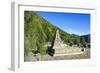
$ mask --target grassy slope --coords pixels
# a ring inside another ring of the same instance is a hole
[[[45,54],[46,47],[45,49],[44,45],[49,41],[50,42],[52,42],[53,38],[55,33],[54,33],[56,29],[53,25],[52,27],[52,24],[51,24],[38,15],[34,12],[34,13],[30,11],[31,12],[25,11],[24,16],[25,14],[24,18],[25,22],[24,25],[25,23],[24,27],[25,25],[24,29],[24,33],[25,37],[24,36],[25,43],[24,41],[25,46],[24,44],[25,50],[25,55],[27,55],[30,50],[31,52],[31,49],[37,48],[40,52],[41,54]]]

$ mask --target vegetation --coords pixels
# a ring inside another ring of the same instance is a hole
[[[43,18],[39,15],[38,16],[37,12],[29,11],[25,11],[24,14],[24,55],[28,55],[28,53],[34,49],[37,49],[41,55],[46,54],[47,47],[46,49],[45,45],[49,42],[53,43],[54,42],[55,34],[56,30],[59,29],[60,36],[61,38],[64,42],[65,43],[71,45],[75,44],[76,45],[80,46],[80,42],[82,46],[84,43],[91,43],[89,42],[90,40],[90,36],[86,37],[87,36],[81,36],[70,34],[66,32],[65,32],[61,29],[53,25],[49,22]],[[88,42],[87,40],[88,38]]]
[[[45,46],[47,42],[52,42],[53,38],[55,33],[54,33],[56,29],[54,26],[44,19],[37,14],[35,13],[37,12],[25,11],[24,14],[24,45],[25,51],[24,49],[24,54],[27,55],[28,53],[29,52],[33,49],[38,49],[38,50],[41,54],[45,54],[46,53],[46,49],[47,49]]]

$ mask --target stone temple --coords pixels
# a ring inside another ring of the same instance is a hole
[[[58,56],[67,55],[79,54],[84,53],[80,50],[82,49],[78,47],[70,47],[66,44],[64,44],[64,43],[61,39],[60,37],[59,30],[58,31],[57,29],[55,38],[53,48],[55,51],[55,52],[54,56]]]

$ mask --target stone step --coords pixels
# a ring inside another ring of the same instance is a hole
[[[82,54],[84,52],[77,52],[73,53],[64,53],[58,54],[54,54],[54,56],[62,56],[69,55],[73,55]]]
[[[55,54],[61,53],[59,54],[63,53],[61,54],[66,53],[70,53],[81,52],[81,49],[56,49],[55,52]]]

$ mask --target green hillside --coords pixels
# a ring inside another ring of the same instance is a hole
[[[47,47],[44,46],[48,43],[46,42],[51,42],[52,45],[55,37],[56,30],[59,29],[60,36],[61,38],[64,42],[65,43],[70,45],[74,44],[79,45],[80,43],[80,36],[72,35],[63,31],[63,30],[55,26],[43,18],[35,12],[31,11],[25,11],[24,14],[24,55],[28,55],[28,54],[32,49],[36,49],[37,48],[41,55],[46,54]]]
[[[41,54],[45,54],[47,52],[45,52],[47,48],[44,47],[44,45],[48,42],[52,42],[55,32],[56,28],[54,26],[44,19],[37,14],[35,13],[37,12],[25,11],[24,14],[24,22],[25,20],[24,27],[24,42],[25,40],[24,45],[25,51],[25,55],[27,55],[29,51],[31,51],[33,49],[37,48]]]

